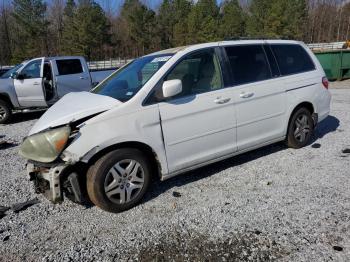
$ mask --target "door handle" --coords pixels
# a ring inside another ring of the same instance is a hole
[[[40,85],[40,83],[38,82],[34,82],[33,85]]]
[[[248,93],[241,93],[240,96],[242,98],[249,98],[253,96],[255,94],[252,92]]]
[[[80,77],[81,80],[87,79],[84,77]]]
[[[232,99],[228,98],[223,98],[219,97],[217,98],[213,101],[217,104],[224,104],[230,101]]]

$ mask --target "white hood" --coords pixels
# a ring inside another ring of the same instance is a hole
[[[121,102],[117,100],[110,97],[91,93],[87,92],[76,92],[74,93],[70,93],[61,98],[58,102],[48,109],[42,116],[35,124],[32,128],[28,135],[32,135],[48,128],[54,127],[66,124],[70,122],[78,120],[91,115],[105,111],[115,106],[122,104]]]

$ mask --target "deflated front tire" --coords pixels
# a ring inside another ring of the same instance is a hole
[[[150,168],[147,162],[147,159],[141,151],[131,148],[126,148],[113,151],[100,158],[96,163],[89,168],[87,175],[87,189],[89,197],[94,204],[104,210],[116,213],[124,211],[133,207],[141,201],[149,186],[151,177]]]

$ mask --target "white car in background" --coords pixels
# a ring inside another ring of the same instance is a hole
[[[241,41],[229,41],[201,44],[161,51],[136,59],[117,71],[102,82],[90,92],[72,93],[65,96],[42,116],[34,126],[21,146],[20,154],[29,160],[27,167],[28,173],[38,193],[44,193],[52,202],[61,202],[64,195],[78,202],[83,202],[85,193],[96,206],[111,212],[120,212],[138,204],[151,184],[151,177],[158,175],[162,181],[195,168],[273,143],[285,140],[289,147],[300,148],[308,143],[317,124],[329,115],[331,95],[328,90],[328,81],[321,66],[311,51],[302,42],[279,40],[245,40]]]

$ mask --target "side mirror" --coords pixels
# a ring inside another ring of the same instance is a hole
[[[172,80],[164,81],[163,84],[162,89],[164,98],[172,97],[182,92],[182,84],[181,80],[177,79]]]
[[[17,78],[17,72],[12,72],[10,76],[10,78],[15,79]]]
[[[25,76],[23,74],[19,73],[12,73],[14,74],[13,77],[14,79],[21,80],[25,79]]]

